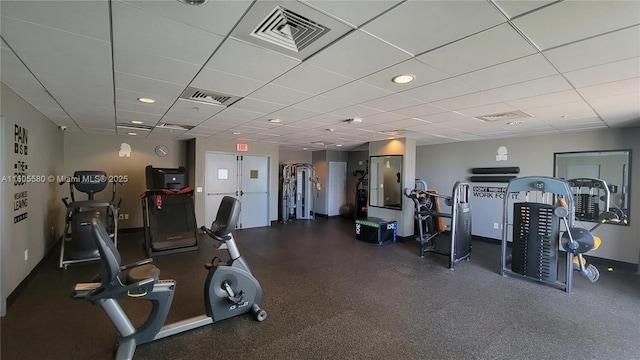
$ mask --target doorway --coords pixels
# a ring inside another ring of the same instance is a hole
[[[205,158],[205,188],[206,194],[205,217],[206,224],[211,224],[215,218],[219,206],[224,196],[233,196],[241,201],[241,210],[237,228],[248,228],[269,226],[269,156],[241,155],[226,153],[207,152]]]

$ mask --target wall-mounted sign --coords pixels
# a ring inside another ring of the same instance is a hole
[[[14,126],[14,153],[24,159],[18,160],[14,164],[14,174],[13,181],[17,190],[14,194],[14,224],[26,219],[28,216],[27,208],[28,204],[28,191],[24,189],[28,179],[30,179],[27,172],[28,168],[26,157],[28,154],[28,130],[16,124]]]

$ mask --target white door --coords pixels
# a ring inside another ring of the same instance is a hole
[[[206,190],[205,226],[209,227],[215,219],[217,211],[223,197],[227,195],[238,198],[238,157],[233,154],[228,154],[211,152],[207,152],[205,158],[205,192]]]
[[[215,219],[219,205],[224,196],[231,196],[240,200],[241,204],[240,218],[236,227],[245,228],[265,226],[269,226],[269,205],[268,201],[269,167],[269,158],[262,156],[241,156],[225,153],[207,152],[205,158],[205,167],[206,177],[205,181],[206,201],[205,215],[206,227],[210,225]]]
[[[239,228],[245,228],[260,227],[269,225],[269,203],[268,199],[269,173],[269,158],[261,156],[242,155],[240,162],[241,174],[240,178],[241,210],[239,222]]]
[[[329,168],[327,180],[327,216],[334,216],[339,215],[339,209],[346,201],[346,195],[345,190],[346,184],[347,166],[347,162],[329,162]]]

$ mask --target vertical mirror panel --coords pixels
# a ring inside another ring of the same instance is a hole
[[[402,210],[402,171],[403,155],[390,155],[386,156],[370,156],[369,183],[369,205],[375,207],[380,207],[398,210]]]
[[[568,181],[573,193],[576,219],[581,221],[598,222],[605,217],[614,217],[616,221],[608,221],[607,224],[628,225],[630,217],[629,210],[631,198],[630,190],[631,174],[631,150],[616,150],[614,151],[572,152],[560,153],[555,153],[554,166],[554,176]]]

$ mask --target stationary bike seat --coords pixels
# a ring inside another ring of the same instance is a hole
[[[153,278],[157,281],[159,281],[160,269],[155,266],[150,264],[146,264],[133,268],[127,273],[125,281],[127,285],[135,283],[146,279]]]

